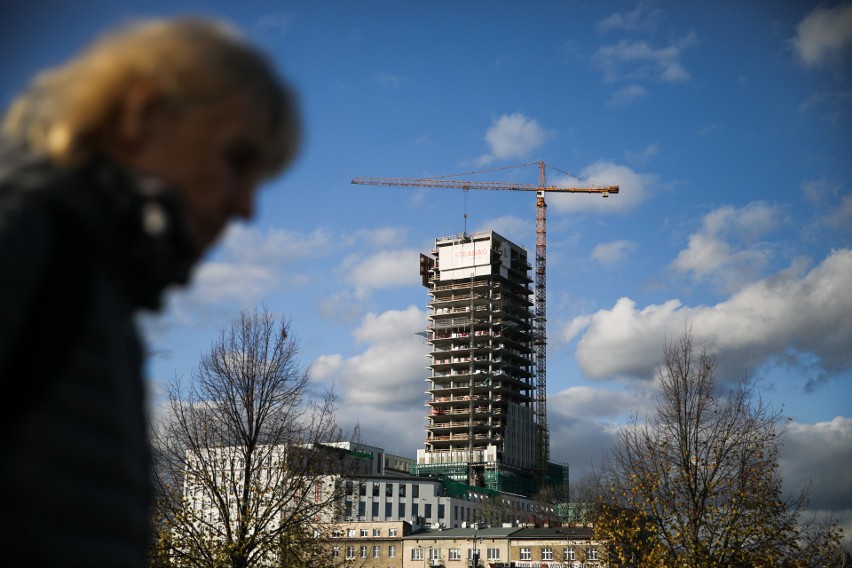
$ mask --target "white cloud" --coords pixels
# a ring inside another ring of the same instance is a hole
[[[662,15],[662,11],[657,9],[650,9],[646,2],[640,2],[634,10],[627,12],[617,12],[600,21],[597,26],[599,31],[603,32],[612,30],[641,31],[653,31],[657,26]]]
[[[852,354],[847,347],[852,344],[852,296],[848,292],[848,282],[852,281],[852,249],[840,249],[832,252],[821,264],[806,272],[795,266],[747,286],[723,302],[710,306],[686,307],[676,299],[638,309],[633,299],[622,298],[611,308],[566,324],[562,337],[566,342],[572,340],[582,329],[586,329],[577,345],[576,360],[586,377],[598,379],[621,377],[647,379],[653,376],[664,341],[691,327],[697,344],[704,344],[717,359],[720,380],[732,380],[770,360],[790,357],[796,354],[806,354],[815,361],[814,366],[829,374],[845,372],[852,368]]]
[[[672,265],[677,271],[690,272],[696,277],[702,277],[708,274],[715,274],[720,266],[729,260],[731,256],[730,247],[724,242],[711,235],[697,233],[690,236],[688,248],[680,252]]]
[[[834,202],[841,193],[842,189],[841,184],[825,178],[804,181],[801,188],[804,196],[807,200],[817,205],[821,205],[828,201]]]
[[[593,250],[590,256],[591,259],[596,261],[605,266],[611,266],[621,261],[632,251],[636,249],[636,244],[627,240],[619,240],[611,242],[599,244]]]
[[[804,18],[797,26],[797,33],[792,42],[797,54],[806,67],[818,67],[829,61],[841,59],[849,50],[852,45],[852,3],[845,3],[832,8],[821,5],[816,8]]]
[[[226,230],[221,247],[228,258],[243,265],[249,264],[266,266],[271,264],[278,265],[285,262],[308,257],[327,255],[330,251],[331,235],[323,229],[317,229],[307,234],[280,228],[271,228],[264,232],[255,227],[243,224],[233,223]]]
[[[849,194],[842,197],[837,207],[829,214],[825,218],[825,223],[831,226],[848,231],[852,230],[852,194]]]
[[[318,310],[320,315],[325,319],[329,321],[345,325],[354,325],[370,307],[369,299],[350,291],[344,290],[322,299],[318,303]]]
[[[682,331],[688,317],[679,301],[671,300],[661,305],[654,305],[638,310],[634,301],[628,298],[620,298],[611,310],[601,310],[590,316],[582,316],[586,327],[576,349],[576,359],[583,373],[590,378],[607,379],[619,376],[631,376],[637,378],[650,378],[656,365],[664,338]],[[568,339],[578,333],[577,327],[569,322],[564,338]]]
[[[382,85],[396,87],[398,87],[403,84],[407,79],[403,76],[394,74],[384,73],[377,73],[374,77],[376,82]]]
[[[554,394],[548,394],[549,411],[549,416],[562,416],[573,419],[590,418],[599,419],[604,418],[612,420],[621,419],[636,412],[640,415],[649,414],[655,407],[655,391],[647,386],[629,391],[623,388],[615,390],[610,390],[585,386],[573,386]]]
[[[479,164],[486,164],[495,160],[516,159],[524,159],[529,157],[533,151],[539,148],[550,135],[536,120],[519,113],[508,115],[503,115],[492,122],[485,135],[485,140],[490,148],[490,153],[479,158]]]
[[[716,235],[725,233],[753,242],[761,238],[765,235],[777,229],[783,221],[783,211],[778,207],[762,202],[754,202],[738,209],[731,206],[722,207],[706,215],[704,219],[704,225],[706,232]]]
[[[191,295],[193,303],[210,304],[239,300],[246,301],[250,303],[260,298],[279,281],[272,270],[262,266],[224,262],[206,262],[199,267],[194,276]]]
[[[646,89],[639,84],[633,83],[620,89],[609,98],[608,106],[625,106],[646,95],[647,93]]]
[[[355,287],[358,292],[363,294],[371,290],[389,288],[400,286],[417,285],[419,281],[418,269],[419,251],[412,249],[400,249],[396,250],[382,251],[370,253],[360,252],[351,254],[344,259],[341,265],[346,274],[346,280]]]
[[[629,167],[602,160],[589,165],[583,171],[580,179],[587,180],[593,184],[602,186],[619,185],[619,193],[605,199],[599,194],[561,194],[553,193],[548,195],[547,199],[549,207],[558,212],[566,212],[584,210],[607,212],[622,212],[632,209],[647,199],[649,192],[648,187],[656,181],[656,176],[651,174],[639,174]],[[576,180],[566,177],[555,181],[555,186],[568,186],[577,185]]]
[[[254,25],[254,29],[261,31],[273,31],[278,33],[281,35],[286,35],[292,27],[293,15],[276,13],[261,16]]]
[[[346,359],[338,354],[326,354],[317,358],[312,365],[312,374],[315,379],[327,384],[334,384],[343,418],[352,424],[362,419],[373,428],[391,415],[396,416],[401,413],[422,418],[425,414],[423,408],[425,384],[427,346],[423,338],[414,334],[426,328],[426,312],[413,305],[404,310],[391,310],[378,314],[371,313],[364,317],[361,324],[353,333],[356,340],[366,348],[360,353]],[[377,441],[371,438],[370,443],[386,446],[404,428],[386,431],[386,440]]]
[[[625,156],[628,161],[635,165],[639,164],[640,165],[644,164],[651,158],[655,156],[659,153],[659,145],[651,143],[639,152],[625,151]]]
[[[726,206],[708,213],[703,219],[699,231],[690,235],[688,247],[680,252],[671,265],[674,270],[688,274],[697,282],[708,278],[728,291],[736,290],[759,275],[767,265],[773,252],[767,244],[758,242],[762,237],[778,228],[784,221],[784,214],[781,208],[762,202],[756,202],[741,208]],[[747,246],[733,246],[727,241],[744,242]]]
[[[518,217],[509,215],[499,217],[486,220],[479,224],[476,230],[481,231],[492,230],[517,243],[521,244],[532,235],[535,229],[534,222],[528,219],[522,219]]]
[[[698,44],[698,37],[693,31],[685,36],[676,40],[665,47],[656,48],[643,41],[634,41],[622,40],[616,44],[600,47],[591,58],[602,70],[606,81],[613,82],[626,80],[635,82],[644,79],[654,79],[666,82],[683,82],[690,79],[690,74],[682,65],[681,58],[685,50]]]
[[[315,255],[328,254],[330,236],[321,229],[308,234],[304,234],[280,229],[272,229],[262,232],[256,228],[241,224],[231,224],[225,232],[216,256],[199,264],[194,271],[190,284],[187,288],[172,290],[167,296],[168,308],[158,320],[160,325],[168,326],[176,323],[186,325],[193,321],[204,319],[207,311],[215,311],[227,304],[245,307],[254,305],[273,289],[281,287],[296,288],[302,287],[309,283],[308,277],[293,270],[283,271],[285,263]]]
[[[806,200],[822,210],[827,210],[807,232],[818,234],[827,227],[847,232],[852,231],[852,193],[848,192],[841,183],[824,178],[806,181],[802,185],[802,193]]]
[[[379,248],[384,247],[395,246],[404,241],[407,237],[407,229],[399,227],[387,226],[367,229],[360,229],[354,232],[350,238],[345,238],[347,245],[359,248],[363,246],[367,246]]]
[[[635,411],[640,418],[653,415],[656,408],[655,386],[648,384],[647,388],[633,391],[597,389],[583,386],[573,387],[549,396],[549,425],[552,458],[556,461],[568,461],[572,485],[578,482],[609,453],[619,431],[623,426],[622,417]],[[780,463],[784,490],[787,495],[796,495],[804,487],[810,486],[809,510],[804,514],[829,513],[841,517],[841,521],[847,527],[852,526],[848,518],[852,510],[852,479],[845,468],[837,465],[852,463],[852,418],[837,417],[830,421],[813,424],[790,422],[781,447]],[[846,545],[851,545],[847,536]]]

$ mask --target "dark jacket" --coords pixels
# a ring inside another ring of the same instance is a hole
[[[151,181],[142,180],[106,162],[72,170],[60,169],[21,153],[6,151],[0,153],[0,393],[0,481],[5,529],[0,530],[0,554],[7,560],[18,558],[30,566],[144,566],[149,525],[150,465],[142,371],[143,351],[133,316],[140,307],[155,308],[166,285],[185,282],[195,255],[182,222],[183,213],[174,193]]]

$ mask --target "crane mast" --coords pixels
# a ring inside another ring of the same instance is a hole
[[[534,342],[536,357],[536,395],[534,401],[534,411],[538,430],[536,438],[536,451],[540,482],[544,478],[549,457],[549,433],[547,419],[546,378],[546,355],[547,351],[546,310],[546,204],[543,190],[537,191],[536,206],[536,266],[534,304],[535,308],[534,325]],[[544,162],[539,162],[539,188],[545,188],[546,184]]]
[[[352,179],[351,184],[381,186],[439,188],[471,190],[469,189],[526,191],[536,191],[536,247],[534,303],[534,343],[536,359],[536,391],[533,410],[536,418],[536,453],[539,479],[542,483],[546,475],[549,458],[549,433],[547,421],[546,370],[547,345],[546,314],[546,209],[545,195],[547,192],[600,194],[604,197],[619,193],[619,186],[560,187],[546,185],[545,162],[539,160],[539,181],[536,185],[491,181],[470,181],[439,178],[359,177]]]

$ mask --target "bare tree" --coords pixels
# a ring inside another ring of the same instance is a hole
[[[268,565],[302,566],[323,553],[324,531],[337,516],[342,490],[340,477],[349,462],[345,450],[327,444],[344,440],[336,421],[332,393],[312,394],[309,372],[299,365],[297,343],[286,320],[279,323],[267,310],[244,313],[221,333],[186,385],[175,378],[169,388],[168,417],[154,428],[155,480],[158,491],[155,558],[166,558],[172,565],[237,568]]]
[[[807,489],[792,498],[782,497],[778,457],[782,431],[778,414],[755,396],[753,383],[744,379],[723,393],[715,378],[715,362],[703,349],[696,351],[691,333],[687,332],[665,345],[663,365],[657,370],[660,390],[656,416],[642,420],[635,416],[619,433],[610,458],[602,464],[601,490],[595,520],[596,536],[609,542],[615,560],[629,564],[675,565],[692,567],[773,566],[806,561],[811,548],[831,549],[839,531],[831,522],[817,538],[810,539],[797,522],[807,501]]]

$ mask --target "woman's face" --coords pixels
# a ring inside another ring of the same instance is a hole
[[[171,186],[182,196],[186,206],[188,226],[201,255],[212,245],[230,220],[234,218],[250,219],[253,213],[256,190],[262,178],[266,145],[269,139],[269,113],[265,105],[259,103],[256,97],[245,91],[224,96],[209,103],[180,107],[166,103],[153,104],[144,113],[144,122],[139,124],[140,134],[135,144],[128,145],[118,156],[119,163],[141,174],[157,178]]]

